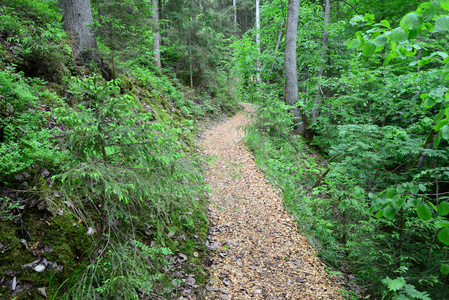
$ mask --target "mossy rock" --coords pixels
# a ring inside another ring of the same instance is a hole
[[[43,299],[37,293],[37,288],[46,287],[47,293],[50,298],[56,293],[57,289],[61,287],[58,294],[62,295],[70,285],[65,282],[80,271],[85,269],[89,263],[88,258],[95,244],[93,239],[87,233],[86,225],[78,223],[78,218],[69,211],[65,211],[62,215],[51,215],[46,211],[41,211],[31,208],[22,215],[23,225],[17,225],[10,221],[0,221],[0,240],[3,244],[12,245],[10,249],[0,256],[0,275],[7,271],[12,271],[20,282],[32,282],[32,289],[29,293],[25,292],[18,294],[19,299],[22,295],[27,299]],[[62,272],[54,272],[46,270],[40,273],[33,270],[25,270],[20,267],[41,257],[43,257],[64,267]],[[52,247],[52,251],[47,254],[42,251],[33,251],[34,248],[38,249],[37,245]],[[28,249],[18,242],[20,238],[24,238],[28,245]],[[9,291],[0,288],[0,295]]]
[[[125,93],[134,89],[134,85],[133,84],[129,78],[123,75],[121,75],[119,76],[120,82],[120,88],[122,93]]]

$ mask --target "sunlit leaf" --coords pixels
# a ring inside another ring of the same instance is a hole
[[[363,47],[362,54],[367,57],[368,57],[372,56],[375,52],[376,48],[376,45],[374,43],[370,42],[366,42],[364,46]]]
[[[361,45],[361,41],[357,38],[356,38],[352,40],[348,43],[348,48],[351,49],[357,48]]]
[[[406,15],[404,22],[406,27],[412,30],[415,29],[421,29],[421,26],[423,22],[421,16],[414,13],[408,13],[410,14]]]
[[[387,37],[383,35],[379,35],[379,36],[375,38],[374,43],[377,47],[381,47],[385,45],[387,42]]]
[[[434,31],[442,32],[449,31],[449,16],[443,16],[439,18],[435,21],[435,27]]]
[[[406,41],[408,36],[407,32],[406,32],[401,28],[395,28],[391,33],[391,40],[395,42],[400,43]]]

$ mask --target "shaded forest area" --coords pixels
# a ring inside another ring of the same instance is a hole
[[[368,296],[386,299],[447,299],[449,269],[449,232],[448,97],[447,92],[448,65],[449,1],[289,0],[254,1],[114,0],[0,0],[0,297],[38,299],[45,293],[48,298],[127,299],[180,296],[186,284],[199,295],[208,278],[206,270],[207,190],[201,175],[202,165],[208,163],[198,155],[195,142],[198,122],[237,111],[236,100],[258,103],[257,121],[247,128],[246,142],[260,167],[283,192],[284,203],[332,273],[348,283],[343,295],[352,300]]]

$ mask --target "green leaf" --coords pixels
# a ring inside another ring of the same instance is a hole
[[[368,57],[372,56],[375,52],[376,48],[376,45],[374,43],[370,42],[366,42],[364,46],[363,47],[362,54],[367,57]]]
[[[433,18],[438,12],[440,8],[439,7],[439,6],[434,3],[431,3],[427,8],[425,11],[424,16],[425,20]]]
[[[449,264],[442,264],[440,268],[440,272],[445,275],[449,274]]]
[[[397,195],[396,191],[392,190],[388,190],[386,193],[386,197],[389,199],[391,199],[395,196]]]
[[[414,185],[411,189],[411,193],[416,194],[419,192],[419,186],[418,185]]]
[[[447,0],[442,0],[441,3],[441,8],[446,9],[444,10],[449,10],[449,1]]]
[[[390,219],[390,220],[394,218],[396,214],[396,210],[391,206],[389,205],[385,207],[383,211],[383,216],[388,219]]]
[[[426,99],[423,104],[426,108],[430,108],[434,106],[437,102],[432,98],[430,98],[430,97]]]
[[[439,222],[438,225],[443,228],[449,227],[449,222]]]
[[[379,211],[375,214],[375,216],[374,217],[378,219],[382,218],[383,217],[384,209],[383,209]]]
[[[441,132],[438,132],[438,133],[435,139],[433,147],[434,149],[438,148],[438,147],[441,142]]]
[[[449,140],[449,125],[448,124],[444,125],[441,129],[441,137],[446,140]]]
[[[440,203],[437,210],[440,215],[445,216],[449,214],[449,203],[446,201]]]
[[[446,114],[446,110],[445,109],[441,109],[439,113],[435,116],[434,121],[438,124],[443,118]]]
[[[417,212],[419,217],[423,220],[427,220],[431,218],[432,216],[432,214],[429,207],[425,204],[423,204],[419,206]]]
[[[404,287],[406,283],[404,278],[403,277],[399,277],[395,279],[390,281],[388,285],[389,290],[392,291],[396,291],[400,290]]]
[[[439,231],[438,236],[439,241],[446,245],[449,245],[449,228],[444,228]]]
[[[426,29],[430,32],[433,32],[435,29],[435,25],[429,22],[425,23],[425,25]]]
[[[363,24],[365,20],[364,19],[362,16],[357,16],[353,17],[350,21],[350,24],[353,25],[358,25]]]
[[[390,25],[389,21],[387,20],[382,20],[380,24],[383,26],[388,28],[389,30],[391,28]]]
[[[439,18],[435,21],[435,27],[434,31],[442,32],[449,31],[449,16],[443,16]]]
[[[398,185],[396,189],[397,193],[401,194],[401,193],[405,192],[405,188],[401,185]]]
[[[423,192],[427,191],[426,190],[426,187],[422,184],[419,184],[419,189]]]
[[[345,210],[347,208],[348,204],[349,203],[345,200],[340,202],[338,207],[343,210]]]
[[[388,64],[391,60],[392,59],[398,57],[398,54],[396,50],[391,50],[389,54],[385,60],[383,64],[384,66],[388,65]]]
[[[406,32],[401,28],[395,28],[391,33],[391,40],[394,42],[400,43],[406,41],[408,36],[407,32]]]
[[[352,40],[348,43],[348,48],[351,49],[357,48],[361,45],[361,41],[357,38],[356,38]]]
[[[412,30],[417,29],[421,29],[422,24],[423,22],[422,17],[414,13],[409,13],[405,18],[404,23],[406,27]]]
[[[437,132],[441,130],[449,121],[448,119],[442,119],[444,120],[440,120],[437,124],[437,125],[434,126],[434,130]],[[443,109],[443,116],[445,115],[445,111]],[[437,116],[438,118],[438,115]]]
[[[412,29],[409,31],[408,38],[410,40],[416,39],[418,37],[422,30],[421,28],[416,28],[418,29]]]
[[[385,45],[387,42],[387,37],[384,35],[379,35],[379,36],[375,38],[374,43],[377,47],[381,47]]]

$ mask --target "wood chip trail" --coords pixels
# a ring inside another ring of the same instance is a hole
[[[211,268],[211,279],[207,289],[207,299],[343,299],[339,294],[340,288],[324,270],[323,264],[316,256],[304,237],[299,233],[295,222],[282,206],[282,200],[272,186],[264,179],[264,175],[257,168],[252,155],[246,148],[242,140],[244,133],[241,127],[248,124],[250,118],[244,113],[239,113],[231,119],[204,132],[202,144],[204,154],[214,159],[205,175],[207,183],[211,186],[211,201],[209,211],[211,224],[207,246],[215,251]],[[254,110],[250,104],[242,104],[246,111]]]

